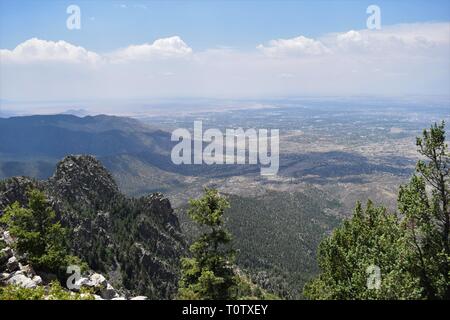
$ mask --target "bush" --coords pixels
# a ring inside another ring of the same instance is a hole
[[[74,293],[63,289],[58,281],[53,281],[48,289],[42,286],[39,286],[35,288],[25,288],[15,285],[11,285],[4,287],[0,287],[0,300],[95,300],[91,292],[83,290],[79,293]]]

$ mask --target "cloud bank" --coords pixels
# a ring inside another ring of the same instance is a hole
[[[1,99],[16,100],[46,100],[184,97],[228,97],[232,98],[251,97],[273,97],[315,95],[351,95],[368,94],[391,95],[420,94],[439,94],[450,95],[450,23],[422,23],[387,26],[379,30],[350,30],[346,32],[327,34],[315,39],[301,35],[291,38],[273,39],[261,44],[255,44],[254,50],[222,49],[215,48],[196,52],[179,36],[157,39],[152,42],[130,46],[106,53],[97,53],[82,47],[62,41],[50,41],[34,38],[27,40],[11,50],[0,49],[0,77]]]

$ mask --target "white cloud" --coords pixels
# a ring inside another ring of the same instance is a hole
[[[386,54],[389,56],[393,54],[406,54],[411,55],[422,54],[424,50],[442,49],[447,50],[450,44],[450,23],[417,23],[415,24],[402,24],[391,26],[387,26],[379,30],[371,30],[367,29],[359,30],[352,30],[340,33],[330,33],[316,39],[300,36],[288,39],[282,39],[270,40],[267,45],[258,44],[257,49],[261,50],[264,54],[270,57],[291,58],[295,57],[318,56],[331,53],[336,55],[341,53],[350,54],[368,54],[372,53],[377,54]]]
[[[415,54],[423,52],[423,50],[444,48],[448,48],[450,41],[450,23],[423,23],[419,24],[403,24],[392,26],[388,26],[379,30],[370,30],[366,29],[357,31],[353,30],[343,33],[327,35],[322,40],[334,50],[356,50],[356,52],[363,50],[374,52],[378,54],[381,52],[392,53],[400,53]]]
[[[336,44],[339,48],[348,49],[346,48],[359,47],[366,47],[368,44],[367,39],[363,38],[362,34],[360,32],[353,30],[347,31],[349,32],[338,34],[336,37]]]
[[[385,26],[380,30],[352,30],[345,32],[327,34],[314,40],[301,36],[290,39],[273,40],[250,51],[225,48],[213,48],[202,51],[195,51],[178,36],[159,39],[151,43],[130,46],[116,51],[103,54],[96,53],[63,41],[54,42],[36,39],[31,39],[19,45],[14,50],[0,50],[0,67],[1,99],[16,99],[53,100],[82,98],[99,99],[196,96],[217,97],[257,97],[322,94],[328,95],[377,94],[450,94],[450,23],[426,23],[389,26]]]
[[[319,41],[309,38],[302,36],[297,37],[289,39],[283,39],[271,40],[266,47],[261,44],[256,47],[268,56],[273,57],[300,56],[307,55],[318,55],[328,53],[330,50]]]
[[[16,46],[13,50],[1,49],[0,52],[0,57],[2,62],[24,63],[48,61],[66,62],[73,63],[96,63],[102,58],[97,53],[87,50],[82,47],[73,45],[64,41],[48,41],[35,38],[32,38]]]
[[[192,53],[192,49],[178,36],[174,36],[172,37],[155,40],[152,44],[148,43],[139,45],[132,45],[117,51],[111,54],[110,57],[113,61],[147,60],[154,58],[163,58],[184,57]]]

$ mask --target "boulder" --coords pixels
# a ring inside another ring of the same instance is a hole
[[[16,257],[14,256],[11,256],[6,264],[6,269],[11,272],[13,272],[19,269],[19,263]]]
[[[110,300],[119,297],[119,295],[115,289],[108,283],[107,282],[107,287],[104,289],[100,291],[100,295],[103,299],[108,300]]]
[[[78,288],[80,288],[84,286],[85,287],[90,287],[90,283],[88,278],[82,277],[83,278],[79,278],[75,283],[75,287]]]
[[[100,294],[103,298],[103,294],[105,296],[110,296],[114,297],[115,296],[112,292],[116,293],[115,289],[110,285],[108,283],[106,279],[103,275],[96,273],[94,273],[88,277],[83,277],[79,279],[75,282],[75,286],[78,288],[84,287],[95,290],[94,291],[94,292]]]
[[[5,267],[9,259],[13,256],[13,252],[12,252],[11,248],[8,247],[1,250],[0,251],[0,268]]]
[[[23,273],[16,272],[14,275],[9,278],[6,282],[6,284],[11,285],[18,285],[25,288],[33,288],[37,287],[37,284],[31,279],[22,274]]]
[[[37,285],[41,285],[43,282],[41,277],[36,275],[32,277],[32,281]]]
[[[133,297],[129,300],[148,300],[148,297],[144,296],[135,296],[137,297]]]
[[[32,265],[24,265],[26,266],[21,266],[21,268],[20,268],[26,276],[33,278],[33,277],[37,275],[36,274],[34,270],[31,266]]]
[[[100,288],[106,288],[108,283],[107,282],[106,278],[102,275],[97,273],[93,273],[89,278],[90,285],[91,287]]]
[[[4,281],[6,281],[11,275],[10,273],[2,272],[4,273],[0,273],[0,284]]]

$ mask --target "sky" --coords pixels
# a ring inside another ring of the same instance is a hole
[[[312,95],[450,95],[450,1],[400,1],[268,1],[110,1],[106,0],[72,1],[49,0],[29,1],[0,0],[0,101],[50,101],[61,100],[174,98],[193,97],[224,98],[252,98],[297,97]],[[380,8],[380,29],[368,29],[366,21],[370,15],[365,11],[370,4]],[[66,23],[70,15],[66,11],[71,4],[80,8],[80,29],[68,29]]]

